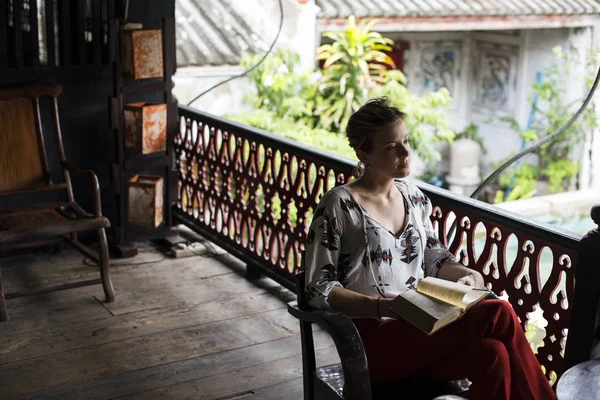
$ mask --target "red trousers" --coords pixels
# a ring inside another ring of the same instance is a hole
[[[402,319],[381,322],[374,319],[354,319],[362,338],[367,356],[372,382],[391,381],[415,375],[441,381],[447,381],[468,378],[472,383],[469,392],[469,400],[552,400],[556,397],[528,343],[517,317],[509,303],[501,300],[485,300],[472,308],[460,319],[429,336]]]

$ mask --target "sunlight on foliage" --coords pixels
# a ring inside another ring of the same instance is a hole
[[[555,193],[567,191],[580,170],[581,163],[574,151],[583,141],[587,132],[593,132],[599,125],[599,117],[592,102],[584,111],[580,118],[561,134],[535,151],[536,158],[527,158],[525,164],[518,163],[501,174],[500,185],[501,189],[496,193],[496,202],[522,199],[532,197],[536,194],[536,182],[548,182],[550,192]],[[573,82],[565,79],[583,60],[586,74],[584,92],[586,96],[592,84],[600,58],[597,50],[590,51],[587,57],[582,57],[575,51],[565,52],[558,46],[552,49],[556,59],[543,71],[543,81],[532,85],[533,95],[530,99],[533,107],[533,122],[530,128],[523,130],[513,118],[500,119],[521,135],[525,147],[529,147],[536,141],[550,135],[567,122],[583,102],[583,97],[566,103],[564,94]],[[534,96],[538,98],[537,102],[532,101]]]
[[[408,114],[406,123],[412,148],[423,159],[428,162],[440,160],[441,156],[434,146],[439,142],[451,142],[456,136],[450,128],[446,109],[452,104],[451,94],[445,88],[420,97],[411,94],[407,87],[407,80],[403,73],[395,69],[392,60],[385,52],[392,49],[393,41],[370,30],[375,21],[357,23],[352,16],[345,30],[340,32],[328,32],[323,35],[332,41],[319,47],[316,58],[323,61],[323,68],[315,71],[303,71],[299,69],[299,56],[289,49],[278,49],[247,76],[257,91],[246,96],[246,103],[252,106],[255,110],[237,115],[227,115],[228,118],[350,158],[356,158],[344,135],[345,127],[351,114],[369,99],[378,96],[389,96],[393,104]],[[256,64],[261,57],[257,55],[244,58],[241,64],[247,68]]]

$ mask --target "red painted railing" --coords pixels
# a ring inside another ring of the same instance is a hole
[[[353,166],[351,162],[263,131],[205,114],[186,107],[180,107],[180,128],[175,145],[179,170],[179,192],[176,214],[179,219],[247,262],[252,271],[265,273],[289,288],[293,288],[293,277],[301,265],[300,257],[313,211],[321,195],[332,186],[345,183],[350,179]],[[496,293],[507,296],[521,320],[523,328],[544,337],[538,338],[537,356],[549,379],[553,380],[565,371],[564,353],[567,335],[581,337],[568,350],[572,355],[570,364],[588,358],[593,336],[595,309],[589,304],[597,301],[593,284],[580,294],[577,322],[571,318],[575,297],[575,272],[579,267],[578,275],[600,278],[590,265],[587,273],[578,262],[587,249],[600,248],[600,235],[593,232],[586,242],[578,235],[558,230],[547,225],[529,221],[488,204],[459,196],[429,185],[418,184],[432,200],[434,207],[432,218],[440,237],[457,257],[468,266],[482,272],[487,283]],[[531,322],[534,315],[547,322],[547,326],[539,327]],[[456,231],[448,237],[450,226],[456,219]]]

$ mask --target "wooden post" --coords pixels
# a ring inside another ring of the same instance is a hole
[[[600,289],[600,260],[599,256],[600,242],[600,226],[588,232],[581,240],[577,258],[574,297],[571,314],[571,318],[565,352],[565,370],[581,362],[589,360],[595,333],[596,319],[599,301]],[[600,225],[600,203],[591,208],[591,216],[596,225]]]
[[[45,31],[46,41],[47,65],[50,67],[56,67],[56,57],[55,28],[55,4],[57,0],[46,0],[45,7],[46,5],[46,16]]]
[[[8,314],[6,304],[5,296],[4,295],[3,288],[2,275],[0,270],[0,322],[4,322],[8,321]]]
[[[261,275],[261,271],[260,270],[256,265],[251,262],[250,262],[246,264],[246,279],[251,280],[260,279]]]
[[[23,0],[14,0],[13,3],[13,17],[14,39],[15,64],[17,68],[23,68],[24,64],[23,34],[22,16],[23,8]]]
[[[7,22],[8,16],[8,2],[1,1],[0,4],[0,38],[7,38],[8,36]],[[7,39],[3,40],[0,40],[0,68],[4,69],[8,67],[8,52]]]

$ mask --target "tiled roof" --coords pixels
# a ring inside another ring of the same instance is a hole
[[[274,17],[267,17],[260,0],[176,0],[175,16],[176,22],[176,32],[177,62],[179,66],[194,65],[198,66],[211,65],[237,65],[244,55],[262,53],[266,51],[275,36],[279,21],[279,13]]]
[[[243,56],[249,54],[262,54],[267,50],[275,36],[279,22],[278,5],[276,1],[258,0],[176,0],[176,32],[177,60],[178,66],[237,65]],[[485,16],[570,15],[600,14],[600,0],[315,0],[320,10],[319,19],[344,18],[352,14],[358,17],[405,17]]]
[[[426,17],[473,16],[514,16],[575,15],[600,14],[600,3],[596,0],[316,0],[316,4],[320,7],[319,18],[344,18],[353,14],[358,17]]]

